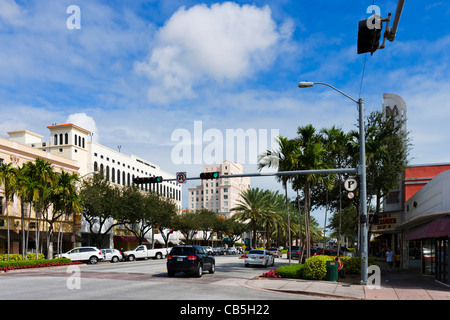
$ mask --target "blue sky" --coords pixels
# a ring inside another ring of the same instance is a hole
[[[365,101],[367,115],[372,110],[381,109],[383,92],[399,94],[407,104],[408,128],[412,139],[411,164],[449,162],[450,76],[449,56],[450,48],[450,4],[445,1],[406,0],[395,42],[387,42],[385,49],[376,51],[373,56],[357,55],[356,48],[358,22],[369,17],[366,11],[373,0],[297,1],[237,1],[233,2],[160,0],[156,1],[122,0],[110,1],[78,0],[30,1],[0,0],[0,136],[7,137],[6,131],[25,129],[41,134],[48,140],[47,125],[71,121],[94,132],[94,139],[115,150],[121,144],[121,152],[140,156],[159,165],[168,172],[187,171],[189,177],[201,172],[202,164],[175,164],[171,153],[178,142],[171,137],[176,129],[192,132],[192,145],[200,143],[203,151],[211,142],[194,140],[194,121],[201,121],[203,133],[210,129],[225,135],[227,129],[264,130],[277,129],[282,136],[295,137],[297,127],[311,123],[318,129],[335,125],[346,130],[354,129],[357,118],[356,106],[349,100],[324,86],[298,90],[297,83],[304,80],[330,83],[355,98],[359,96],[364,59],[367,58],[361,94]],[[65,12],[70,5],[77,5],[81,11],[80,29],[68,30],[66,21],[72,14]],[[374,1],[384,18],[390,12],[394,15],[398,1]],[[272,178],[254,178],[251,185],[265,188],[282,189]],[[247,172],[256,172],[256,167],[249,158],[244,162]]]

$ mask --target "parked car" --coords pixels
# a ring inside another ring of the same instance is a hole
[[[167,252],[166,248],[150,249],[145,245],[140,245],[133,250],[125,251],[123,254],[126,260],[129,261],[133,261],[137,259],[145,259],[152,258],[161,259],[167,256]]]
[[[238,254],[238,252],[235,247],[230,247],[225,249],[225,254],[229,255],[233,255]]]
[[[300,256],[300,246],[292,246],[291,257],[292,258],[299,258]],[[289,253],[291,249],[289,246],[287,254],[287,258],[289,258]]]
[[[223,247],[216,247],[212,250],[214,251],[214,255],[224,255],[225,253],[225,248]]]
[[[272,266],[274,265],[274,257],[268,250],[260,249],[253,249],[248,252],[245,256],[245,267],[249,267],[251,265],[262,265],[266,267],[269,265]]]
[[[167,257],[167,270],[169,277],[173,277],[176,272],[180,272],[191,273],[197,277],[201,277],[204,270],[208,270],[211,275],[215,272],[215,259],[213,255],[209,253],[201,246],[184,245],[180,246],[173,247],[170,253]]]
[[[213,254],[213,250],[211,246],[203,246],[208,253]]]
[[[65,253],[58,255],[57,257],[70,259],[73,261],[83,261],[87,262],[91,264],[96,264],[98,261],[103,259],[102,253],[98,248],[94,247],[77,247]]]
[[[114,263],[115,263],[119,262],[122,258],[123,257],[121,252],[118,250],[113,248],[109,248],[107,249],[101,249],[101,251],[103,256],[103,260],[106,261],[110,261]]]
[[[282,257],[282,253],[281,250],[280,250],[277,248],[270,248],[269,251],[274,257],[280,258]]]

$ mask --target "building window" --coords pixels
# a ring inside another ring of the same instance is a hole
[[[65,138],[64,136],[65,140],[64,142],[67,146],[68,142],[68,133],[65,133]]]
[[[63,135],[62,132],[59,136],[59,141],[61,146],[63,143]]]
[[[85,139],[83,136],[82,141],[82,148],[85,148]]]
[[[58,143],[57,144],[58,140],[56,133],[54,136],[54,145],[57,145]]]
[[[74,138],[74,145],[77,145],[77,136],[75,133]]]

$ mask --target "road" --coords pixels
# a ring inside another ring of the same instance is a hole
[[[318,299],[311,297],[271,292],[258,290],[248,284],[248,280],[271,269],[288,263],[287,259],[277,259],[274,267],[269,268],[255,267],[245,268],[243,260],[236,256],[217,256],[216,261],[216,270],[214,274],[205,273],[201,278],[197,278],[182,274],[177,274],[174,278],[169,278],[166,271],[166,259],[115,263],[101,262],[95,265],[82,265],[69,267],[57,267],[11,272],[0,275],[0,300],[118,300],[263,300]]]

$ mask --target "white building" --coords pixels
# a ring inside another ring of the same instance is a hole
[[[102,171],[106,179],[112,183],[125,186],[133,184],[133,178],[140,177],[161,176],[165,179],[176,179],[175,175],[169,173],[163,170],[157,165],[149,161],[134,155],[126,155],[97,143],[92,141],[91,132],[72,123],[50,125],[47,127],[50,131],[50,137],[49,141],[43,141],[43,136],[34,133],[26,130],[8,132],[9,136],[9,140],[54,154],[75,161],[75,165],[79,167],[79,174],[81,177],[97,171]],[[155,191],[174,200],[181,212],[182,200],[182,186],[175,181],[163,181],[163,183],[140,185],[141,190],[146,191]],[[88,227],[82,223],[81,230],[82,235],[89,232]],[[112,236],[109,244],[112,246]]]
[[[207,209],[225,217],[229,218],[232,214],[230,210],[236,206],[242,192],[250,188],[250,177],[241,177],[237,178],[221,178],[217,180],[202,180],[201,185],[188,189],[189,195],[189,210],[194,210]],[[220,164],[204,166],[203,172],[219,172],[220,176],[239,174],[244,174],[243,165],[239,163],[234,163],[227,160]]]

